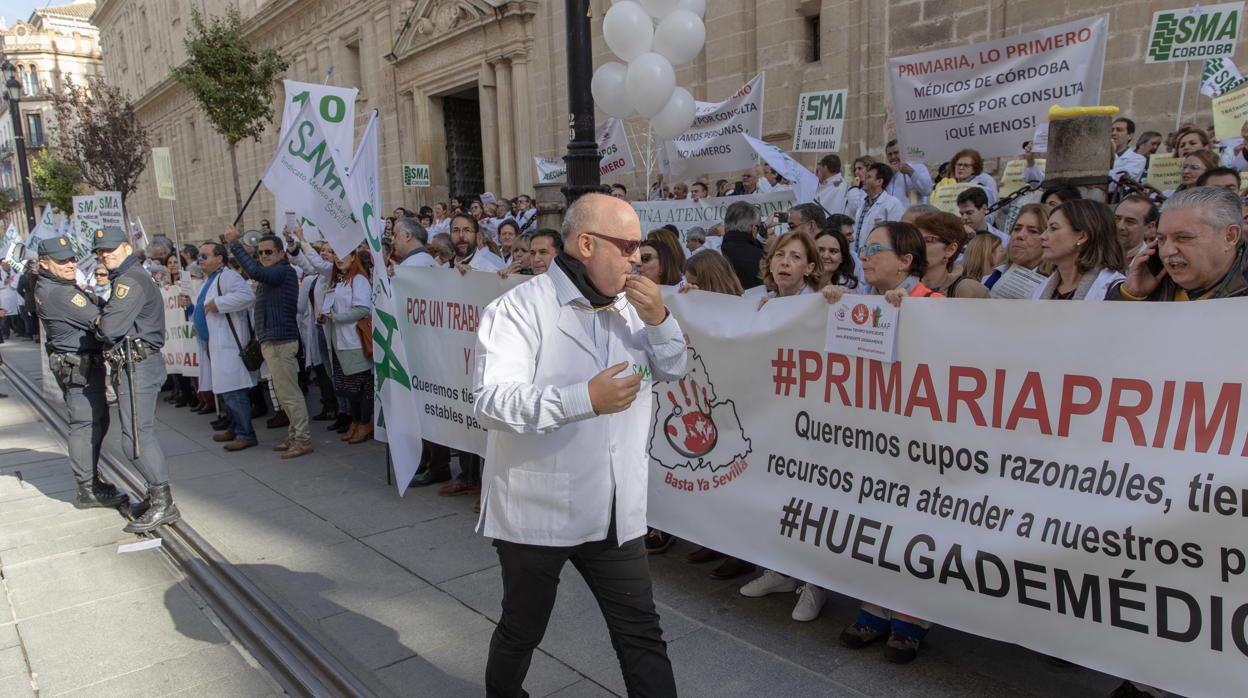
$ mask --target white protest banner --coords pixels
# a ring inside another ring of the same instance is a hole
[[[1243,85],[1248,79],[1244,78],[1234,63],[1229,58],[1212,58],[1205,61],[1202,73],[1201,94],[1212,98]]]
[[[682,235],[691,228],[700,227],[707,229],[723,221],[727,206],[737,202],[746,202],[756,206],[762,219],[766,220],[773,212],[786,211],[796,204],[794,191],[785,191],[728,197],[714,197],[697,200],[692,199],[630,202],[639,215],[642,230],[650,230],[669,224],[676,226]]]
[[[840,150],[844,127],[844,117],[847,89],[802,93],[799,97],[796,126],[794,131],[793,152],[836,152]]]
[[[395,297],[396,317],[406,351],[406,363],[415,408],[403,414],[419,420],[424,438],[434,443],[481,455],[485,455],[486,433],[473,417],[472,384],[475,363],[476,331],[484,307],[508,289],[533,277],[516,275],[503,280],[493,273],[471,271],[464,275],[455,270],[421,269],[397,267],[392,281]]]
[[[96,214],[98,215],[101,227],[115,227],[127,232],[127,227],[125,223],[122,205],[122,199],[119,192],[97,190],[95,194],[96,202]]]
[[[36,225],[29,238],[32,242],[54,236],[58,231],[53,210],[50,204],[46,204],[41,216]],[[37,247],[37,244],[32,244],[31,247]]]
[[[1155,12],[1147,41],[1146,63],[1172,62],[1232,56],[1239,36],[1239,28],[1244,2],[1169,9]]]
[[[178,296],[184,292],[178,285],[162,288],[161,293],[165,311],[165,342],[161,350],[166,366],[167,373],[198,376],[199,367],[198,344],[193,323],[187,316],[184,308],[179,307]]]
[[[322,84],[283,80],[285,98],[279,142],[283,142],[300,110],[306,104],[311,105],[313,112],[320,117],[320,126],[339,162],[346,164],[353,153],[355,105],[359,90]],[[310,241],[326,239],[304,211],[297,210],[291,202],[283,201],[278,197],[275,209],[278,214],[293,210],[299,216],[305,237]],[[329,72],[332,77],[332,65]]]
[[[779,174],[795,185],[797,203],[808,203],[813,201],[819,185],[818,177],[799,162],[790,156],[777,146],[752,137],[747,134],[743,136],[753,150],[760,157]]]
[[[600,177],[630,172],[636,169],[623,123],[620,119],[610,117],[596,129],[596,139],[599,147],[600,165]],[[566,179],[566,163],[559,157],[534,156],[537,173],[537,183],[564,183]]]
[[[171,153],[169,147],[152,147],[152,158],[158,198],[165,200],[176,200],[176,190],[173,172]]]
[[[15,223],[10,222],[4,234],[0,239],[0,259],[11,263],[16,257],[17,248],[22,244]]]
[[[887,59],[898,136],[906,160],[944,160],[971,142],[984,158],[1015,155],[1024,141],[1032,140],[1051,105],[1088,106],[1099,104],[1109,19],[1103,15],[1019,35],[978,44]]]
[[[765,84],[765,73],[759,73],[725,101],[717,103],[697,102],[694,123],[684,134],[661,144],[659,154],[663,170],[677,177],[684,177],[707,172],[721,172],[752,167],[754,162],[754,152],[741,136],[747,134],[756,138],[762,138],[763,101]]]
[[[899,319],[897,361],[891,364],[825,351],[828,305],[818,294],[773,300],[763,307],[732,295],[664,290],[665,302],[689,340],[689,370],[680,381],[654,383],[648,523],[666,532],[793,577],[904,613],[1186,695],[1237,696],[1248,682],[1248,477],[1248,399],[1234,352],[1212,353],[1198,361],[1174,362],[1191,340],[1216,326],[1229,347],[1248,341],[1239,300],[1204,301],[1198,313],[1181,303],[1068,303],[907,298]],[[496,278],[474,283],[447,271],[421,269],[396,282],[414,289],[405,340],[428,357],[445,357],[413,372],[448,434],[465,436],[457,447],[480,454],[485,434],[469,431],[473,314],[505,289]],[[1087,338],[1073,367],[1068,352],[1055,350],[1057,334]],[[963,344],[933,341],[948,336],[994,337],[992,342]]]
[[[276,152],[262,175],[263,182],[280,201],[316,225],[338,255],[347,256],[363,238],[364,232],[348,201],[343,181],[344,171],[340,164],[340,157],[330,145],[321,129],[320,120],[313,112],[309,103],[305,102],[287,136],[279,142]]]
[[[75,251],[81,255],[78,245],[87,250],[91,250],[94,233],[102,227],[101,220],[98,209],[98,202],[96,196],[74,196],[72,200],[74,209],[73,217],[74,223],[72,236],[76,242]]]
[[[399,497],[403,496],[421,461],[423,425],[412,390],[403,338],[400,333],[393,287],[387,274],[374,274],[372,319],[375,405],[374,416],[375,438],[387,442]],[[348,196],[361,223],[375,269],[386,269],[381,239],[384,226],[381,200],[380,160],[378,146],[379,115],[374,109],[364,132],[347,180]]]

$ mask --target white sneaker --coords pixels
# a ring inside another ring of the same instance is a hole
[[[815,585],[807,583],[798,590],[799,598],[792,612],[792,620],[804,622],[812,621],[818,617],[826,601],[827,591]]]
[[[797,580],[772,570],[765,570],[762,575],[749,582],[740,588],[740,593],[745,596],[755,598],[761,597],[774,593],[783,593],[795,591],[798,585]]]

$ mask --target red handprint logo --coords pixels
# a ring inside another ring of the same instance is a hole
[[[689,458],[700,457],[708,453],[715,447],[718,437],[718,431],[711,415],[711,402],[705,387],[701,387],[690,376],[679,380],[677,384],[681,394],[679,400],[672,390],[667,391],[667,398],[672,406],[672,411],[665,421],[663,430],[670,445],[681,455]]]

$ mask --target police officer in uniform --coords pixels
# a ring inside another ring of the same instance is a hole
[[[107,347],[106,354],[113,366],[122,432],[134,464],[147,483],[147,498],[132,508],[133,520],[124,528],[128,533],[144,533],[179,519],[180,514],[171,497],[166,460],[155,433],[155,411],[158,395],[166,377],[165,364],[160,352],[165,336],[165,312],[160,291],[155,281],[139,262],[124,231],[120,227],[108,226],[95,232],[93,246],[98,260],[109,272],[111,296],[100,312],[97,333]]]
[[[34,290],[37,313],[43,325],[50,368],[60,388],[67,407],[69,428],[68,445],[70,463],[77,486],[75,508],[114,507],[126,504],[129,498],[100,477],[98,466],[103,441],[109,426],[109,415],[105,389],[106,376],[101,344],[94,333],[100,310],[93,296],[75,287],[77,264],[72,247],[64,236],[41,239],[38,248],[38,279]]]

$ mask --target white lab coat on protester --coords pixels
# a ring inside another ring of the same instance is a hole
[[[649,464],[647,445],[652,415],[651,380],[671,381],[684,375],[687,348],[677,321],[671,316],[658,326],[647,326],[621,294],[612,308],[593,312],[559,265],[553,264],[548,272],[510,290],[485,308],[477,336],[474,386],[476,418],[488,429],[483,486],[483,506],[478,528],[488,537],[515,543],[565,547],[606,539],[614,498],[617,540],[622,543],[645,535]],[[624,361],[630,365],[620,376],[647,370],[651,373],[628,410],[611,415],[596,416],[589,400],[588,380],[606,368]]]
[[[334,265],[327,261],[307,243],[301,243],[299,254],[287,255],[292,263],[303,271],[305,275],[315,279],[311,308],[311,326],[306,328],[301,324],[301,337],[306,331],[305,344],[316,344],[317,338],[315,332],[322,331],[327,347],[332,346],[330,334],[332,328],[330,324],[320,325],[316,324],[316,315],[319,309],[323,307],[325,297],[330,288],[330,282]],[[331,357],[322,356],[320,361],[328,367],[332,368]],[[301,284],[301,293],[307,292]]]
[[[315,304],[316,288],[319,281],[319,275],[304,273],[299,286],[299,296],[297,306],[297,314],[300,336],[304,352],[305,367],[311,368],[322,364],[323,360],[316,334],[318,327],[316,323],[316,308]]]
[[[257,299],[251,285],[236,272],[225,267],[212,279],[204,296],[204,304],[215,300],[217,311],[205,310],[205,318],[209,333],[208,342],[201,341],[200,390],[214,392],[218,394],[254,387],[258,380],[257,373],[248,371],[242,362],[239,345],[245,347],[251,340],[251,311]],[[238,337],[238,343],[231,332],[230,320]]]

